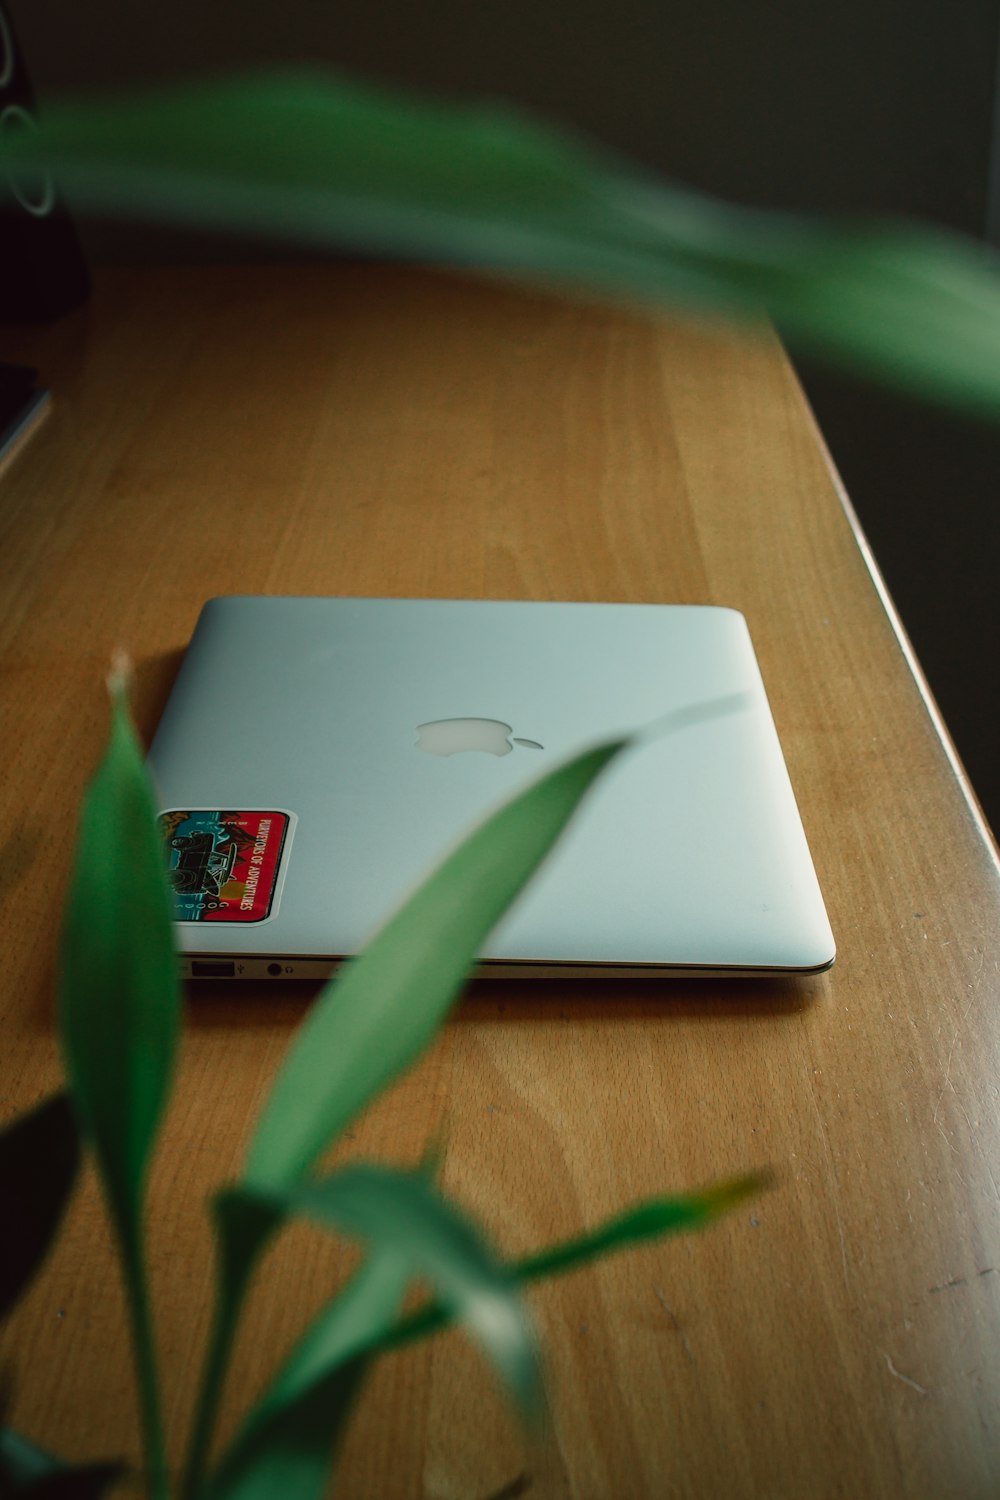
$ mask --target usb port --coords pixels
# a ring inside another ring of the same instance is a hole
[[[205,961],[191,960],[191,974],[193,978],[235,978],[235,961]]]

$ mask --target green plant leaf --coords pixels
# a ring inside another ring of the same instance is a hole
[[[141,751],[130,723],[122,687],[113,693],[111,732],[108,747],[84,799],[61,951],[59,989],[61,1033],[70,1088],[80,1125],[97,1159],[119,1233],[130,1238],[139,1219],[146,1166],[170,1084],[179,1020],[179,988],[164,856],[156,828],[154,805]]]
[[[366,1164],[354,1164],[319,1180],[304,1182],[264,1200],[280,1203],[284,1210],[368,1241],[375,1250],[397,1249],[408,1257],[412,1275],[425,1277],[436,1289],[444,1305],[487,1354],[523,1410],[530,1414],[537,1405],[540,1385],[535,1346],[531,1328],[513,1279],[466,1216],[441,1196],[424,1176]],[[236,1187],[230,1196],[255,1201],[257,1193]]]
[[[696,1193],[645,1200],[584,1233],[509,1264],[510,1275],[521,1285],[567,1272],[640,1243],[676,1233],[701,1230],[745,1200],[766,1188],[772,1182],[769,1174],[756,1173],[720,1183]],[[385,1351],[422,1338],[452,1323],[451,1311],[439,1302],[432,1302],[395,1326],[380,1338],[372,1353]]]
[[[0,1133],[0,1203],[4,1204],[5,1228],[0,1239],[0,1316],[6,1315],[42,1261],[55,1234],[75,1179],[79,1163],[79,1147],[76,1123],[68,1096],[61,1093],[49,1098],[31,1112],[20,1117]]]
[[[514,1263],[512,1272],[520,1281],[531,1281],[570,1271],[586,1263],[643,1242],[670,1234],[704,1229],[743,1202],[767,1188],[772,1180],[768,1173],[754,1173],[718,1183],[698,1192],[646,1200],[616,1215],[584,1234],[544,1249]]]
[[[273,1386],[248,1420],[213,1479],[207,1500],[267,1500],[283,1488],[304,1500],[322,1495],[327,1471],[360,1380],[376,1354],[439,1331],[454,1320],[450,1308],[434,1302],[398,1324],[392,1318],[407,1276],[407,1262],[401,1251],[377,1251],[340,1296],[329,1305],[297,1347]],[[632,1245],[670,1233],[701,1229],[767,1185],[769,1178],[755,1174],[717,1185],[699,1193],[653,1200],[638,1205],[582,1235],[508,1265],[508,1271],[521,1285],[565,1272]]]
[[[60,957],[59,996],[60,1027],[70,1091],[81,1130],[95,1156],[119,1241],[132,1322],[149,1482],[154,1500],[163,1500],[167,1485],[154,1339],[142,1239],[142,1222],[147,1164],[170,1084],[179,1020],[179,987],[164,857],[157,832],[152,794],[141,752],[127,712],[124,681],[112,683],[112,718],[109,744],[84,799]]]
[[[0,1429],[0,1495],[25,1500],[98,1500],[125,1471],[119,1463],[100,1463],[76,1466],[67,1464],[10,1429]]]
[[[300,1030],[278,1077],[252,1139],[245,1171],[245,1183],[265,1192],[293,1185],[361,1108],[427,1046],[456,997],[485,938],[550,849],[594,779],[628,741],[615,740],[574,757],[507,803],[464,839],[391,918],[360,957],[349,963],[316,1003]]]
[[[343,1290],[324,1309],[295,1349],[227,1452],[207,1486],[206,1500],[271,1500],[275,1494],[294,1494],[297,1500],[318,1500],[325,1492],[329,1471],[371,1359],[363,1350],[395,1320],[409,1275],[410,1257],[392,1248],[375,1251]]]
[[[410,1256],[396,1247],[375,1249],[348,1283],[321,1310],[243,1424],[206,1486],[206,1500],[267,1500],[278,1491],[294,1492],[298,1500],[322,1496],[348,1419],[371,1361],[366,1351],[376,1337],[394,1324],[411,1270]],[[249,1213],[251,1224],[260,1206],[235,1195],[216,1204],[224,1219],[234,1214],[237,1223]],[[443,1152],[443,1142],[436,1137],[425,1151],[420,1173],[427,1182],[435,1179]]]
[[[354,1406],[370,1364],[369,1357],[359,1356],[338,1367],[289,1406],[262,1418],[204,1489],[205,1500],[272,1500],[276,1495],[287,1494],[305,1500],[324,1495],[346,1424]]]
[[[264,1197],[240,1187],[220,1196],[221,1217],[234,1222],[260,1214],[301,1215],[369,1242],[372,1256],[342,1294],[323,1311],[246,1424],[207,1487],[208,1500],[266,1500],[282,1486],[295,1484],[296,1495],[320,1495],[345,1422],[368,1367],[370,1353],[392,1327],[407,1280],[422,1275],[438,1290],[449,1316],[467,1329],[493,1361],[526,1414],[536,1410],[540,1386],[533,1334],[513,1281],[469,1221],[437,1193],[426,1176],[357,1163],[321,1180],[300,1184],[279,1195]]]
[[[788,338],[818,354],[910,390],[996,415],[1000,410],[1000,282],[995,255],[955,236],[872,223],[825,223],[727,206],[663,181],[580,139],[536,124],[511,108],[431,104],[314,73],[230,78],[83,102],[51,102],[39,131],[4,132],[0,155],[14,170],[49,165],[78,202],[100,210],[233,228],[463,265],[634,298],[756,318],[766,313]]]
[[[584,752],[532,785],[484,821],[432,872],[381,930],[362,955],[345,966],[317,1000],[292,1044],[253,1136],[244,1175],[245,1192],[226,1195],[219,1201],[220,1269],[216,1310],[181,1492],[188,1500],[199,1495],[241,1303],[258,1256],[280,1222],[284,1200],[323,1150],[369,1100],[427,1047],[461,987],[484,939],[545,856],[597,775],[628,742],[623,738]],[[725,709],[729,700],[676,715],[678,725]]]
[[[340,1296],[327,1306],[290,1358],[277,1380],[247,1421],[212,1480],[206,1500],[268,1500],[277,1492],[295,1493],[299,1500],[318,1500],[360,1382],[377,1354],[433,1334],[455,1321],[452,1307],[435,1301],[399,1323],[393,1317],[408,1274],[408,1258],[399,1248],[377,1251]],[[631,1246],[669,1234],[703,1229],[770,1184],[767,1175],[755,1174],[718,1184],[700,1192],[651,1200],[633,1207],[583,1234],[507,1265],[508,1274],[522,1285],[567,1272]]]

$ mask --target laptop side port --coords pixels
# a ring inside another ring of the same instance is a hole
[[[235,978],[235,961],[207,961],[191,960],[191,978]]]

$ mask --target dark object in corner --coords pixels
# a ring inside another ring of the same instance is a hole
[[[51,179],[45,173],[9,177],[0,174],[0,322],[21,324],[47,321],[59,317],[84,301],[89,293],[89,275],[71,219],[59,199]],[[0,0],[0,133],[34,129],[34,98],[8,17]]]

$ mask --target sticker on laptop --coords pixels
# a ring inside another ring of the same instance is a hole
[[[168,878],[175,900],[175,919],[180,922],[243,924],[261,922],[276,913],[294,824],[294,815],[283,811],[198,810],[172,810],[160,814],[158,821],[167,856]]]

